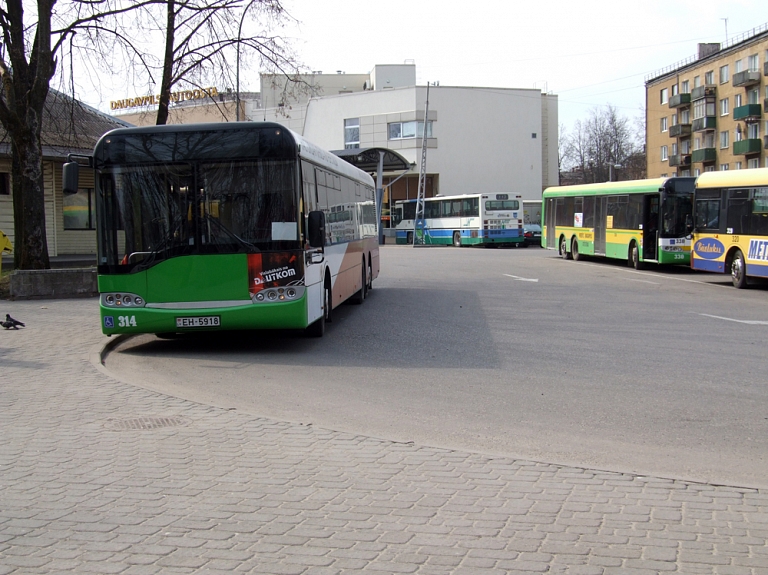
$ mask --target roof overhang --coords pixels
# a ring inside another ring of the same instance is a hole
[[[378,147],[372,147],[370,148],[364,148],[348,149],[332,151],[332,153],[360,169],[369,173],[374,173],[378,171],[379,167],[380,153],[384,153],[382,170],[385,172],[392,172],[408,170],[413,165],[401,155],[395,151],[390,149]]]

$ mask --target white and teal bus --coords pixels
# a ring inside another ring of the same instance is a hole
[[[242,122],[121,128],[105,134],[96,145],[92,156],[78,156],[64,166],[64,193],[77,195],[79,162],[95,170],[98,237],[98,285],[100,293],[101,328],[104,334],[145,333],[166,334],[212,330],[277,329],[306,329],[310,335],[322,336],[333,309],[347,299],[362,303],[379,272],[379,254],[373,180],[369,175],[278,124]]]
[[[413,244],[414,233],[423,234],[423,243],[430,245],[452,245],[457,247],[472,245],[522,245],[524,241],[522,196],[505,194],[470,194],[451,196],[438,196],[424,199],[424,225],[415,225],[416,207],[416,200],[400,200],[395,203],[394,214],[394,221],[396,232],[396,244]]]

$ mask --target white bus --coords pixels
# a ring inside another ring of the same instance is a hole
[[[400,200],[395,203],[394,214],[394,221],[396,232],[396,244],[413,244],[414,232],[423,236],[423,243],[431,245],[453,245],[457,247],[471,245],[521,245],[524,241],[522,199],[521,195],[503,194],[471,194],[426,198],[424,202],[424,222],[415,226],[416,200]]]

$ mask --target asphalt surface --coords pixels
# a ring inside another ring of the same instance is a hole
[[[11,573],[353,573],[678,573],[768,574],[768,490],[736,485],[718,485],[630,473],[621,473],[400,442],[256,415],[235,406],[220,407],[140,387],[100,365],[106,339],[98,331],[96,299],[0,303],[0,311],[26,322],[25,328],[0,333],[0,574]],[[746,297],[757,300],[766,295],[757,290]]]
[[[107,358],[107,367],[133,383],[189,399],[269,417],[404,442],[518,458],[711,483],[768,488],[768,398],[761,344],[768,332],[768,289],[735,290],[724,276],[694,273],[686,269],[638,272],[616,264],[562,261],[551,251],[383,247],[382,273],[365,305],[338,307],[326,338],[311,341],[297,333],[199,334],[170,342],[147,336],[129,339]]]

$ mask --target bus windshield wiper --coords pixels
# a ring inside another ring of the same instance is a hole
[[[223,231],[231,237],[235,239],[240,245],[246,249],[251,252],[260,252],[261,250],[256,246],[246,240],[243,239],[236,234],[221,223],[218,219],[213,217],[209,214],[206,214],[206,220],[215,224],[217,228]]]

